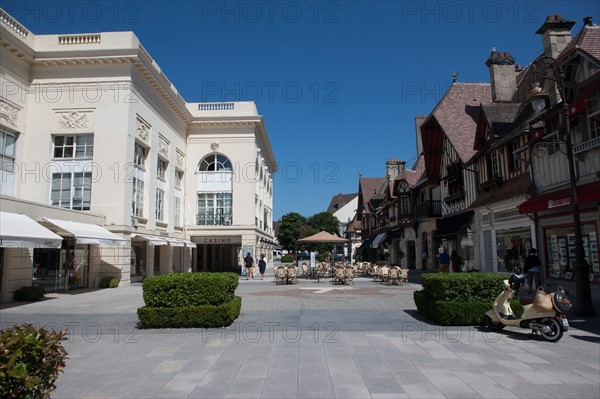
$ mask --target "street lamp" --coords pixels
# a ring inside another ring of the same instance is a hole
[[[556,83],[562,102],[561,110],[565,129],[565,141],[570,181],[571,196],[573,207],[575,238],[575,256],[574,273],[576,288],[576,298],[575,315],[580,316],[592,316],[596,315],[591,298],[591,289],[589,279],[589,265],[585,258],[585,253],[583,245],[579,205],[577,195],[576,178],[569,120],[569,107],[565,96],[564,79],[565,75],[560,64],[552,57],[542,55],[533,61],[532,66],[533,73],[538,77],[551,79]],[[537,112],[543,111],[546,105],[547,91],[537,85],[529,93],[532,106]]]

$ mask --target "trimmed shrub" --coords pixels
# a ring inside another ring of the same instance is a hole
[[[435,299],[439,300],[463,302],[481,302],[492,301],[496,298],[503,286],[502,281],[507,277],[497,273],[479,272],[481,273],[430,273],[422,274],[421,278],[423,290]]]
[[[138,316],[144,328],[212,328],[229,326],[239,315],[241,307],[241,297],[235,296],[229,301],[219,305],[205,305],[189,307],[180,307],[172,308],[143,306],[137,310]]]
[[[37,301],[43,299],[46,292],[44,288],[37,286],[26,286],[20,288],[13,292],[13,301]]]
[[[33,399],[50,398],[50,393],[56,388],[55,383],[59,374],[65,366],[65,361],[68,357],[66,351],[59,342],[66,339],[67,331],[57,332],[51,330],[37,329],[31,324],[10,327],[0,332],[0,397],[5,398]]]
[[[414,300],[417,307],[417,310],[422,314],[426,316],[430,316],[429,301],[429,296],[423,291],[424,290],[414,291],[413,296]]]
[[[281,257],[280,262],[283,263],[293,263],[294,259],[293,260],[293,256],[287,255],[285,255]]]
[[[212,273],[170,273],[148,278],[143,281],[143,296],[146,306],[153,308],[164,308],[195,307],[205,305],[219,305],[231,301],[239,282],[238,274],[227,272],[214,272]]]
[[[438,300],[434,302],[434,308],[432,309],[433,317],[439,324],[447,326],[454,325],[459,326],[476,325],[480,325],[486,312],[491,309],[492,303],[488,302],[472,302],[468,303],[462,302]]]
[[[423,290],[414,292],[414,298],[418,311],[422,314],[431,318],[442,325],[478,325],[482,323],[485,313],[492,308],[493,302],[503,288],[503,281],[507,277],[501,274],[481,272],[479,273],[440,273],[434,274],[428,273],[421,276]],[[520,316],[524,309],[518,300],[513,300],[511,305],[516,316]]]
[[[110,276],[103,276],[100,280],[99,284],[99,288],[109,288],[111,282],[114,277]]]
[[[112,279],[111,277],[109,284],[109,288],[117,288],[119,284],[119,280],[117,278],[113,277]]]

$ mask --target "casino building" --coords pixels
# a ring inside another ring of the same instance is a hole
[[[263,117],[252,102],[190,103],[185,101],[132,31],[58,35],[35,35],[0,8],[0,274],[1,302],[9,302],[15,289],[34,284],[51,291],[98,286],[102,277],[116,277],[123,286],[150,276],[175,271],[240,271],[243,254],[248,251],[270,255],[275,241],[272,219],[273,199],[273,175],[277,169]]]

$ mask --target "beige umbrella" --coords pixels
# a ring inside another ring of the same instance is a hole
[[[344,244],[349,242],[349,240],[342,238],[336,236],[324,231],[315,234],[301,239],[297,240],[297,242],[304,243],[325,243],[340,244]],[[317,274],[317,282],[319,280]]]
[[[347,243],[349,240],[342,238],[336,236],[324,231],[319,232],[319,233],[297,240],[298,242],[307,243],[311,242],[330,243]]]

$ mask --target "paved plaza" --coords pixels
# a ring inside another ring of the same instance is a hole
[[[577,319],[571,314],[571,330],[557,343],[550,343],[529,335],[527,330],[491,332],[479,327],[439,327],[420,317],[413,302],[413,292],[421,287],[413,282],[408,286],[385,286],[366,278],[357,278],[353,286],[334,286],[329,281],[303,280],[292,286],[275,286],[270,270],[265,280],[241,280],[236,293],[243,298],[241,315],[233,325],[224,329],[138,330],[136,309],[143,305],[141,284],[121,288],[48,295],[50,299],[41,302],[3,306],[0,318],[3,327],[17,323],[28,322],[71,330],[70,338],[64,344],[70,357],[51,398],[521,398],[598,398],[600,394],[600,344],[599,318]]]

